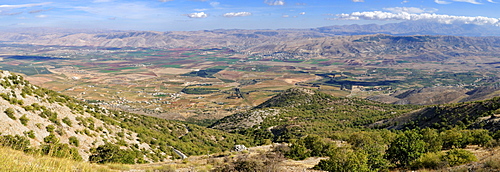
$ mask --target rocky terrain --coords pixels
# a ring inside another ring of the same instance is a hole
[[[238,142],[249,145],[244,136],[230,134],[193,125],[123,112],[109,110],[98,106],[93,106],[64,95],[31,84],[20,76],[3,70],[0,74],[0,123],[0,133],[4,138],[0,139],[0,144],[12,147],[4,139],[9,140],[10,136],[23,137],[29,140],[28,146],[35,149],[48,144],[65,144],[77,149],[83,160],[88,160],[90,156],[98,153],[92,150],[103,145],[114,144],[119,145],[122,150],[131,150],[137,157],[132,157],[132,163],[139,158],[151,162],[167,160],[177,155],[172,151],[172,146],[188,155],[196,155],[210,150],[216,152],[230,149]],[[211,144],[195,144],[200,141]],[[113,156],[111,151],[109,156]]]

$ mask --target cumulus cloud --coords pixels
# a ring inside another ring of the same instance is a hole
[[[37,3],[29,4],[13,5],[0,5],[0,8],[19,8],[32,7],[45,5],[53,3],[51,2],[45,2],[43,3]]]
[[[463,24],[489,25],[500,26],[500,18],[492,18],[480,16],[473,17],[463,16],[459,16],[445,15],[425,13],[417,14],[413,14],[406,12],[396,13],[377,11],[370,12],[356,12],[349,14],[338,14],[337,17],[329,20],[359,20],[363,19],[366,20],[406,20],[413,21],[424,20],[433,21],[446,24],[462,23]]]
[[[188,16],[190,18],[204,18],[208,17],[208,14],[207,14],[203,12],[198,12],[200,13],[194,13],[186,14],[186,16]]]
[[[434,2],[438,4],[449,4],[451,3],[443,0],[435,0]]]
[[[227,17],[240,17],[249,16],[253,14],[249,12],[229,12],[231,13],[226,13],[222,16]]]
[[[351,0],[354,2],[364,2],[364,0]]]
[[[285,5],[285,1],[283,0],[266,0],[263,2],[269,5],[275,6],[280,5]]]
[[[303,12],[299,13],[299,15],[305,15],[306,13],[307,12]]]
[[[428,13],[432,13],[437,11],[438,10],[433,8],[431,9],[424,9],[413,7],[392,7],[388,8],[383,8],[384,10],[396,13],[404,12],[411,13],[422,13],[426,12]]]

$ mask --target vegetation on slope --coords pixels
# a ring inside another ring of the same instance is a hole
[[[20,76],[2,71],[0,79],[0,109],[6,115],[0,115],[0,119],[6,124],[1,126],[2,137],[0,144],[28,152],[32,152],[59,157],[69,157],[75,159],[88,159],[93,162],[106,163],[110,162],[129,163],[136,163],[155,162],[178,157],[171,149],[175,148],[187,155],[196,155],[229,150],[236,144],[252,145],[251,140],[244,136],[237,134],[231,134],[216,130],[208,129],[195,125],[111,110],[85,103],[53,91],[34,86]]]
[[[338,98],[310,90],[298,88],[293,88],[276,96],[247,112],[233,115],[219,121],[211,127],[242,133],[254,138],[257,144],[273,142],[288,142],[289,146],[275,147],[275,151],[282,153],[288,158],[300,160],[310,157],[329,157],[329,159],[323,160],[314,168],[329,171],[382,171],[394,168],[415,169],[425,168],[430,169],[437,169],[451,167],[476,161],[477,159],[466,147],[473,145],[487,148],[500,146],[500,132],[491,131],[483,129],[467,129],[462,122],[460,113],[468,112],[476,118],[486,113],[497,113],[495,103],[498,99],[476,102],[446,105],[440,107],[454,107],[453,111],[449,109],[441,115],[448,123],[429,121],[426,125],[416,126],[412,129],[408,128],[400,128],[400,130],[392,130],[371,128],[376,121],[389,121],[393,118],[403,117],[409,114],[416,114],[432,107],[382,104],[354,98]],[[428,128],[437,125],[447,126],[438,129]],[[425,110],[416,110],[421,107]],[[250,119],[255,119],[252,124]]]

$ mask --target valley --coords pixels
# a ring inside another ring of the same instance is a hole
[[[408,90],[421,88],[438,87],[454,92],[458,89],[471,91],[476,88],[495,86],[498,82],[497,60],[496,47],[489,47],[484,43],[475,43],[477,38],[430,36],[397,36],[373,35],[366,36],[325,37],[322,44],[330,44],[328,49],[310,43],[321,40],[298,39],[280,46],[288,47],[281,52],[268,54],[278,49],[260,48],[269,43],[253,43],[247,46],[247,52],[231,45],[227,47],[200,46],[189,48],[122,47],[63,46],[45,45],[5,44],[3,48],[1,69],[22,73],[33,83],[88,102],[131,112],[169,119],[195,122],[204,125],[228,115],[248,109],[261,103],[285,89],[297,86],[317,89],[333,95],[365,98],[390,103],[398,101],[394,96]],[[469,96],[462,91],[452,98],[434,101],[438,103],[457,102]],[[453,45],[447,47],[447,54],[437,54],[436,47],[447,45]],[[404,49],[375,50],[385,47],[402,45]],[[488,50],[463,53],[473,45],[477,49]],[[458,45],[448,40],[458,41],[462,39],[468,41]],[[492,97],[498,93],[491,92],[482,96]],[[291,49],[292,43],[300,47]],[[321,50],[311,55],[313,49]],[[127,39],[115,36],[111,39]],[[256,40],[265,40],[270,38],[256,38]],[[399,103],[412,101],[399,100]],[[497,40],[493,37],[490,42]],[[430,102],[422,104],[436,104]]]
[[[469,170],[500,169],[497,162],[500,133],[498,126],[500,86],[500,38],[435,35],[335,34],[346,31],[342,28],[324,27],[315,29],[178,31],[174,32],[136,31],[56,32],[42,36],[29,30],[0,35],[2,43],[0,47],[0,112],[3,112],[0,145],[38,156],[51,156],[101,164],[118,163],[122,170],[207,171],[243,171],[247,169],[277,171],[310,170],[339,171],[387,171],[432,169],[439,170],[465,169]],[[250,150],[234,151],[235,144],[249,146]],[[183,159],[176,151],[181,151],[190,158]],[[388,24],[380,29],[391,28]],[[143,164],[127,166],[122,164]]]

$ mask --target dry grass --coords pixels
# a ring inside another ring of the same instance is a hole
[[[67,159],[56,158],[45,156],[36,156],[23,153],[25,152],[13,150],[8,148],[0,147],[0,171],[32,172],[67,172],[71,171],[92,172],[99,172],[116,171],[118,170],[113,170],[105,166],[95,164],[91,164],[86,162],[80,162]]]

